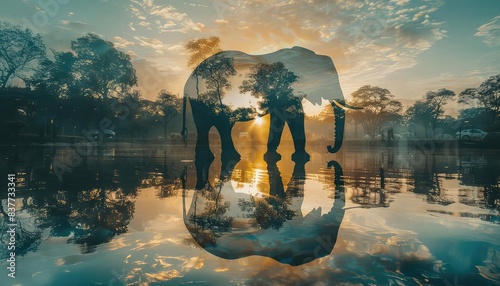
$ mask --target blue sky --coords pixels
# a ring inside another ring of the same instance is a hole
[[[146,98],[154,98],[161,88],[180,94],[190,71],[186,65],[188,54],[183,48],[186,42],[194,38],[220,36],[223,49],[238,50],[253,54],[267,53],[278,49],[299,45],[330,56],[336,65],[344,92],[347,96],[361,86],[367,84],[385,87],[406,103],[421,98],[426,91],[447,88],[460,92],[467,87],[475,87],[488,77],[500,73],[500,1],[480,0],[386,0],[382,1],[344,0],[325,1],[317,0],[302,1],[296,0],[278,1],[250,0],[197,1],[134,0],[23,0],[4,3],[0,15],[1,20],[28,26],[43,35],[49,48],[68,51],[71,41],[89,32],[96,33],[115,43],[116,47],[132,56],[139,78],[140,88]]]

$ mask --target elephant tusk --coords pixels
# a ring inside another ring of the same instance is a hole
[[[359,110],[363,109],[362,107],[358,107],[350,105],[346,103],[343,104],[345,105],[343,105],[337,101],[336,100],[332,100],[332,104],[333,103],[340,108],[344,109],[345,110]]]

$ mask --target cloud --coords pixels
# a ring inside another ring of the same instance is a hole
[[[159,40],[154,38],[150,38],[142,36],[135,36],[134,39],[137,40],[138,44],[141,46],[150,48],[156,51],[157,54],[163,54],[166,49],[167,49],[167,45],[163,43],[163,42]]]
[[[397,5],[401,6],[405,5],[409,3],[409,0],[392,0],[389,2],[395,3]]]
[[[186,33],[190,31],[201,31],[205,30],[205,25],[202,23],[193,21],[186,13],[179,12],[173,5],[155,5],[153,0],[146,0],[142,1],[136,0],[132,0],[132,4],[130,5],[130,9],[137,19],[141,20],[138,24],[145,27],[155,29],[161,32],[175,32]],[[155,27],[151,27],[154,23]]]
[[[61,20],[58,22],[65,28],[73,30],[88,30],[88,24],[84,22],[79,21]]]
[[[174,44],[167,44],[162,41],[155,38],[150,38],[142,36],[134,36],[134,38],[140,46],[147,47],[153,49],[159,55],[163,55],[166,51],[173,52],[182,52],[184,49],[182,45],[178,43]],[[114,38],[118,38],[120,37],[116,37]],[[132,42],[127,42],[130,43]]]
[[[500,45],[500,16],[497,16],[491,20],[487,23],[483,25],[478,28],[476,34],[475,32],[475,36],[483,38],[482,41],[488,45],[491,46],[495,46]]]
[[[337,1],[315,0],[307,1],[291,0],[283,4],[260,1],[241,0],[231,2],[231,5],[220,11],[219,16],[212,27],[207,27],[208,31],[219,35],[226,49],[240,49],[245,52],[255,54],[266,53],[282,48],[298,45],[314,50],[316,53],[330,56],[334,61],[337,68],[349,84],[360,86],[368,81],[375,81],[390,73],[415,66],[418,62],[417,56],[445,37],[446,32],[443,28],[443,23],[436,20],[432,14],[442,6],[442,1],[407,1],[403,0],[387,1],[361,1],[347,0]]]
[[[126,47],[135,45],[136,44],[118,36],[116,36],[111,39],[111,41],[114,43],[115,47],[120,48],[126,48]]]

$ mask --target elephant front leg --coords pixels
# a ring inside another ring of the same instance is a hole
[[[227,115],[222,115],[216,120],[215,126],[218,131],[220,135],[221,141],[221,148],[222,150],[221,159],[223,162],[227,162],[231,164],[240,160],[241,156],[237,151],[234,145],[231,135],[232,129],[234,125],[230,123],[230,119]],[[223,166],[224,169],[227,166]]]
[[[291,116],[287,117],[287,123],[290,129],[294,144],[295,151],[292,155],[292,160],[296,162],[306,162],[310,160],[310,156],[305,150],[306,141],[304,123],[304,113],[298,113]]]
[[[273,110],[270,114],[270,128],[268,138],[267,148],[267,152],[265,153],[264,158],[267,161],[279,161],[281,158],[281,154],[277,153],[277,149],[280,143],[283,130],[285,122],[284,117],[284,113],[277,110]]]

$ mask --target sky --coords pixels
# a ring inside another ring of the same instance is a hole
[[[71,41],[91,31],[114,43],[115,47],[131,56],[139,79],[139,88],[145,98],[154,99],[162,88],[182,96],[184,85],[191,72],[186,63],[189,55],[184,46],[189,40],[214,36],[220,37],[223,50],[237,50],[251,54],[266,54],[280,49],[301,46],[332,58],[339,75],[341,86],[346,97],[363,85],[371,85],[386,88],[406,105],[420,99],[428,91],[446,88],[459,92],[469,87],[475,87],[490,76],[500,73],[500,1],[492,0],[332,0],[296,0],[276,1],[256,0],[190,1],[144,0],[9,0],[0,11],[0,20],[22,25],[42,34],[49,49],[69,50]],[[462,106],[450,104],[447,113],[454,114]]]

